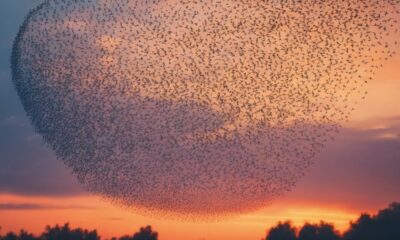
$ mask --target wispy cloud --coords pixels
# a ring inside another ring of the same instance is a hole
[[[53,205],[40,204],[32,203],[0,203],[0,211],[9,210],[33,210],[52,209],[56,209],[54,210],[63,209],[83,209],[92,210],[97,208],[87,206],[73,205],[67,205],[63,206]]]

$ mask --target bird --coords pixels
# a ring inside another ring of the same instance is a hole
[[[398,21],[400,4],[398,0],[341,1],[325,0],[298,1],[232,0],[147,0],[143,1],[131,0],[112,1],[106,0],[49,0],[32,10],[26,17],[15,39],[11,59],[13,82],[23,105],[36,130],[76,177],[86,190],[129,208],[141,209],[156,214],[174,214],[207,218],[247,212],[265,206],[278,197],[292,189],[318,154],[339,131],[341,123],[347,120],[355,105],[355,99],[360,100],[367,94],[365,87],[386,60],[394,56],[397,43],[390,34],[399,31]]]

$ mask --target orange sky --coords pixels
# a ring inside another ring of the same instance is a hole
[[[16,231],[22,228],[28,229],[37,233],[41,232],[46,224],[70,222],[74,226],[78,226],[93,229],[99,229],[102,236],[108,237],[130,233],[145,225],[151,224],[160,234],[161,239],[169,240],[178,239],[244,239],[258,239],[265,235],[266,228],[281,220],[290,219],[297,225],[301,224],[305,221],[317,222],[321,219],[334,223],[341,231],[347,227],[349,219],[355,219],[358,213],[348,209],[340,209],[339,207],[298,203],[287,203],[283,202],[274,204],[265,210],[224,220],[213,222],[188,222],[175,220],[144,217],[127,210],[114,206],[96,197],[86,196],[64,198],[32,197],[2,194],[1,198],[3,202],[41,204],[49,209],[13,210],[2,211],[2,219],[1,224],[4,230],[12,230]]]
[[[34,204],[28,209],[0,209],[0,218],[1,234],[11,230],[17,231],[22,228],[38,233],[42,231],[47,224],[62,224],[69,221],[73,227],[82,227],[92,229],[97,229],[102,236],[107,237],[116,236],[137,231],[141,226],[152,225],[154,229],[158,231],[162,240],[198,240],[203,239],[212,240],[231,239],[229,240],[258,239],[264,237],[267,229],[278,221],[290,219],[298,226],[306,221],[317,222],[321,220],[334,223],[340,230],[346,229],[350,220],[355,220],[362,211],[374,212],[385,207],[392,201],[400,201],[400,190],[397,183],[399,174],[393,173],[386,174],[385,169],[393,168],[397,158],[387,160],[381,159],[374,162],[367,162],[368,166],[357,165],[342,160],[336,170],[332,168],[338,156],[358,156],[369,146],[360,141],[352,154],[340,151],[344,149],[350,152],[350,148],[337,143],[327,147],[317,158],[315,165],[311,167],[307,176],[292,191],[276,201],[270,206],[256,212],[213,222],[194,222],[180,221],[156,217],[144,217],[132,210],[127,210],[111,204],[93,195],[80,193],[63,196],[45,196],[0,192],[0,204],[10,203],[15,204]],[[393,123],[389,119],[400,116],[399,92],[400,88],[400,53],[386,63],[368,86],[368,94],[365,100],[358,105],[349,122],[344,124],[346,128],[361,134],[365,131],[380,129],[379,135],[370,135],[360,140],[371,140],[371,136],[384,139],[393,143],[399,143],[400,133],[398,128],[391,128]],[[337,141],[352,139],[346,131],[338,137]],[[377,177],[375,181],[363,179],[374,170]],[[342,176],[340,171],[347,168],[352,170]],[[74,181],[72,176],[66,175],[69,181]],[[361,173],[354,174],[359,168]]]
[[[139,227],[151,224],[160,234],[161,239],[166,240],[186,239],[190,240],[205,239],[211,240],[224,239],[238,240],[243,238],[250,239],[259,239],[264,236],[267,228],[281,220],[292,219],[297,226],[306,221],[316,222],[323,220],[334,223],[341,230],[347,228],[349,221],[355,219],[363,209],[358,208],[357,203],[341,204],[335,204],[318,201],[320,192],[315,190],[314,195],[304,196],[304,188],[308,194],[313,192],[308,187],[308,179],[300,182],[298,187],[268,207],[260,211],[215,222],[197,222],[193,223],[153,217],[144,217],[131,210],[120,208],[89,194],[67,197],[43,197],[8,194],[0,194],[0,203],[23,203],[38,204],[46,207],[37,209],[13,210],[1,210],[0,224],[2,228],[2,232],[24,228],[37,233],[43,230],[45,224],[61,224],[68,221],[73,225],[93,229],[98,229],[101,235],[108,237],[136,231]],[[352,118],[346,125],[352,128],[374,128],[384,123],[375,120],[400,115],[400,106],[398,102],[398,89],[400,89],[400,71],[396,70],[400,67],[400,56],[388,62],[378,74],[375,81],[369,85],[369,94],[366,100],[359,105]],[[396,199],[388,199],[377,204],[373,204],[364,210],[373,212],[385,206]],[[317,163],[310,171],[310,175],[322,163]]]

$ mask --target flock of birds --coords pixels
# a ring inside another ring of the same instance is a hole
[[[292,188],[313,161],[314,157],[340,128],[340,123],[346,120],[358,101],[366,95],[365,86],[386,59],[394,55],[397,42],[395,37],[400,27],[399,18],[400,0],[341,1],[333,0],[47,0],[29,13],[15,40],[12,58],[13,80],[24,107],[37,131],[78,178],[86,189],[120,204],[153,213],[201,217],[216,217],[245,212],[262,207]]]

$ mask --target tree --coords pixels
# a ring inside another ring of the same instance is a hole
[[[7,235],[3,237],[4,236],[0,236],[0,240],[34,240],[38,239],[34,237],[33,234],[31,234],[27,232],[24,230],[20,230],[19,235],[16,234],[11,232],[9,233],[7,233]]]
[[[379,211],[377,215],[373,216],[366,214],[362,214],[357,221],[351,224],[350,228],[344,235],[343,240],[375,240],[379,239],[386,240],[400,240],[400,203],[392,203],[389,207],[383,210]]]
[[[100,238],[98,235],[96,230],[88,231],[90,230],[78,228],[76,229],[70,229],[68,222],[61,227],[57,225],[53,227],[47,226],[45,232],[41,235],[41,239],[44,240],[100,240]]]
[[[333,225],[324,222],[320,222],[320,224],[312,224],[308,223],[304,224],[300,231],[299,230],[298,240],[339,240],[341,239],[339,233],[335,230]]]
[[[266,240],[296,240],[296,229],[293,227],[292,226],[291,222],[287,221],[283,223],[281,222],[280,222],[274,227],[270,229],[268,234],[266,238]]]
[[[119,239],[120,240],[158,240],[158,233],[154,231],[153,231],[151,226],[148,226],[144,228],[140,228],[139,232],[136,232],[132,237],[128,236],[124,236]]]
[[[7,233],[3,238],[1,235],[0,240],[18,240],[18,236],[14,233],[11,232]]]

